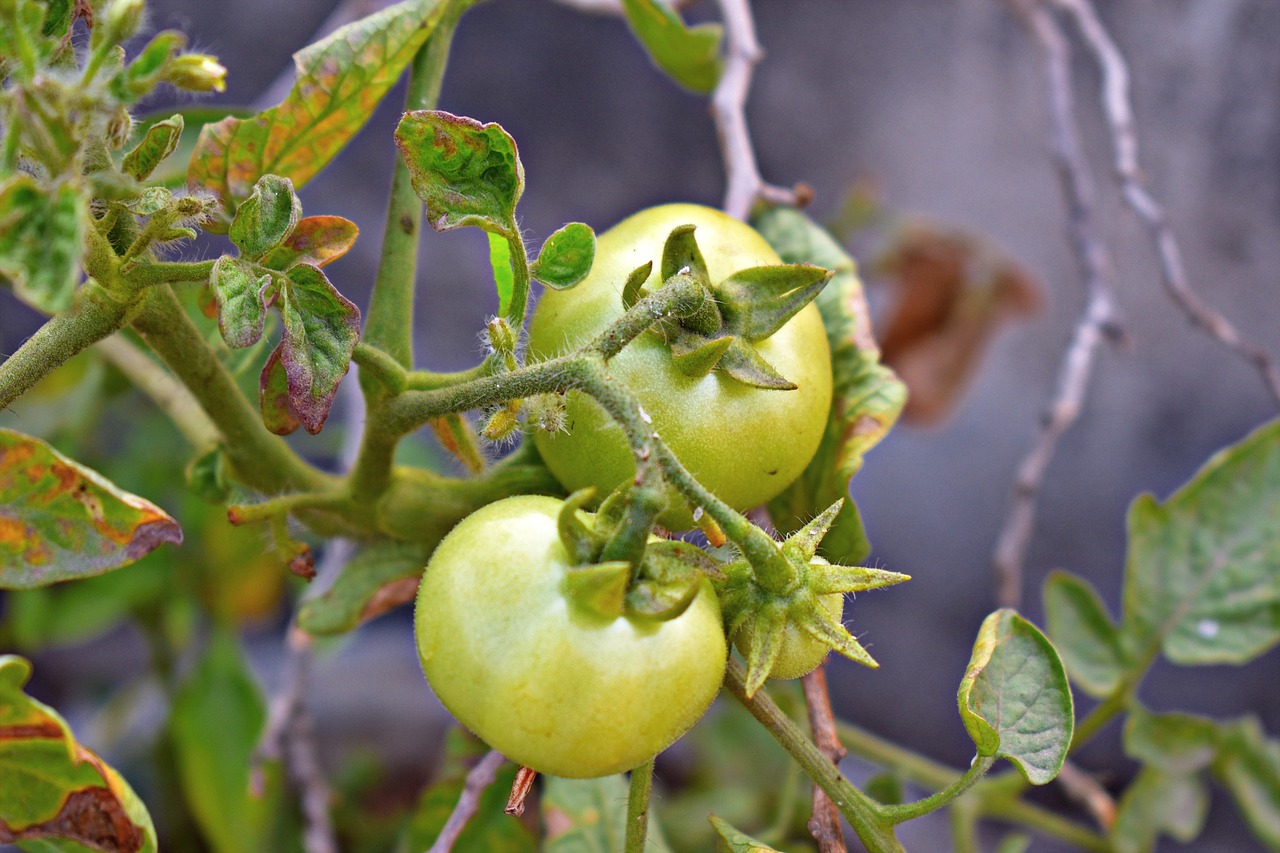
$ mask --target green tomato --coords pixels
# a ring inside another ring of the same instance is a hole
[[[816,451],[826,424],[833,394],[829,344],[817,307],[809,303],[772,336],[757,343],[756,350],[784,377],[798,386],[795,390],[762,389],[741,383],[718,369],[695,379],[674,366],[669,346],[655,334],[641,335],[610,362],[609,371],[637,395],[656,432],[699,482],[731,506],[742,511],[774,498],[801,474]],[[591,272],[572,290],[544,292],[534,311],[528,334],[531,359],[555,357],[590,340],[624,314],[621,293],[630,272],[652,260],[655,269],[645,286],[651,291],[661,285],[657,274],[665,242],[673,227],[691,223],[712,283],[743,269],[782,263],[771,247],[749,226],[717,210],[690,204],[672,204],[641,211],[600,235]],[[553,474],[570,492],[592,485],[602,497],[635,475],[634,460],[620,428],[594,400],[573,391],[567,395],[566,433],[537,432],[534,441]],[[673,490],[659,522],[672,530],[692,527],[691,509]]]
[[[665,621],[633,616],[606,617],[564,594],[571,564],[556,527],[563,501],[543,496],[519,496],[493,502],[464,519],[438,546],[426,569],[417,599],[415,626],[420,661],[435,694],[457,720],[511,760],[553,776],[583,778],[610,775],[638,766],[669,746],[701,717],[719,691],[728,654],[717,599],[707,580],[683,614]]]
[[[784,630],[780,653],[769,677],[779,679],[793,679],[802,677],[817,668],[831,650],[829,646],[796,626],[793,622],[789,621]],[[841,593],[832,593],[818,597],[818,603],[835,621],[842,621],[845,596]],[[749,658],[753,644],[751,639],[754,620],[749,618],[740,626],[733,639],[734,644],[742,655]]]

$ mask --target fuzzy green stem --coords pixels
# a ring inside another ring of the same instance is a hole
[[[90,280],[78,290],[72,309],[48,320],[10,356],[0,366],[0,410],[6,408],[19,396],[62,364],[85,348],[109,336],[127,323],[130,310],[129,304],[115,300],[97,282]]]
[[[396,156],[378,271],[373,287],[362,336],[366,342],[380,349],[406,369],[413,367],[413,326],[417,257],[423,204],[413,189],[408,168],[401,157]],[[411,66],[405,105],[406,111],[434,108],[437,104],[451,44],[459,13],[455,12],[438,22],[434,31],[416,55]],[[362,382],[367,394],[372,389]]]
[[[234,379],[184,312],[171,288],[160,286],[148,290],[140,313],[134,321],[134,327],[192,394],[222,434],[229,460],[238,480],[251,487],[267,493],[290,491],[320,491],[333,486],[334,479],[312,467],[295,454],[283,440],[266,429],[257,410],[240,391]]]
[[[130,282],[140,287],[145,287],[165,283],[196,282],[207,282],[210,277],[215,261],[203,261],[201,262],[168,262],[141,264],[129,271],[127,277]]]
[[[1115,849],[1105,836],[1051,812],[1020,800],[998,800],[982,803],[980,810],[981,816],[1017,825],[1063,841],[1082,849],[1096,853],[1111,853]]]
[[[506,236],[508,243],[513,276],[511,299],[505,317],[514,329],[523,328],[528,305],[530,286],[530,274],[524,242],[518,231]]]
[[[726,670],[725,685],[734,696],[759,721],[802,768],[812,781],[826,793],[841,811],[870,853],[888,853],[905,850],[895,837],[892,825],[880,814],[878,805],[846,780],[835,766],[785,713],[762,690],[750,697],[746,696],[745,673],[736,661],[731,660]]]
[[[1130,706],[1137,688],[1137,683],[1145,669],[1145,665],[1137,676],[1123,680],[1110,695],[1106,697],[1083,718],[1075,726],[1069,752],[1074,752],[1086,743],[1120,713]]]
[[[966,792],[981,779],[996,761],[996,756],[977,756],[964,774],[945,787],[931,795],[915,802],[881,807],[881,814],[896,824],[922,816],[945,806]]]
[[[230,523],[237,526],[286,517],[291,513],[306,509],[316,509],[337,508],[343,504],[345,496],[337,490],[322,492],[305,492],[289,494],[252,504],[234,505],[228,508],[227,517]]]
[[[361,341],[357,343],[350,359],[361,367],[362,375],[367,373],[379,382],[385,390],[393,394],[399,394],[406,390],[408,385],[408,373],[398,361],[373,345]]]
[[[654,765],[653,758],[631,771],[630,778],[624,853],[643,853],[646,845],[650,798]]]

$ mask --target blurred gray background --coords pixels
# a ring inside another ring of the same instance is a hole
[[[1043,282],[1046,311],[1001,333],[955,414],[938,428],[898,427],[869,457],[853,488],[875,550],[874,563],[915,577],[908,585],[863,597],[845,613],[882,668],[871,672],[837,659],[828,670],[841,715],[959,768],[972,750],[955,709],[955,694],[977,627],[994,605],[989,557],[1009,502],[1011,482],[1054,386],[1060,357],[1084,301],[1057,182],[1047,154],[1048,113],[1039,57],[1023,30],[998,0],[754,0],[756,25],[767,56],[757,70],[748,115],[765,179],[785,185],[804,180],[817,190],[811,213],[832,217],[856,179],[873,179],[887,208],[969,229],[1004,247]],[[652,68],[619,19],[580,14],[548,0],[491,0],[468,13],[458,30],[441,108],[502,124],[518,141],[528,180],[520,215],[532,246],[566,221],[583,220],[600,230],[642,206],[675,199],[719,204],[724,175],[705,99],[681,91]],[[1141,491],[1164,497],[1191,476],[1210,454],[1277,413],[1251,366],[1193,328],[1162,291],[1147,234],[1107,184],[1110,151],[1096,105],[1096,69],[1083,57],[1075,63],[1080,121],[1099,185],[1099,219],[1115,252],[1116,288],[1132,346],[1102,351],[1081,419],[1065,437],[1048,477],[1027,565],[1025,614],[1042,623],[1039,586],[1050,570],[1063,567],[1092,580],[1117,613],[1123,563],[1125,507]],[[1143,164],[1153,191],[1167,205],[1194,287],[1246,333],[1280,354],[1280,2],[1272,0],[1135,0],[1098,4],[1130,61]],[[408,763],[428,754],[432,718],[405,624],[383,619],[321,663],[313,694],[323,737],[384,743]],[[151,0],[152,25],[187,29],[197,47],[222,57],[232,72],[223,103],[252,104],[336,4],[327,0]],[[423,237],[417,341],[421,363],[440,370],[474,363],[483,316],[495,307],[481,235],[456,233]],[[378,251],[402,90],[398,88],[348,151],[302,193],[306,214],[339,213],[360,223],[362,240],[329,271],[338,287],[363,306]],[[1141,693],[1151,708],[1260,716],[1269,732],[1280,733],[1280,653],[1274,651],[1245,669],[1159,666]],[[1113,725],[1079,760],[1110,782],[1134,771],[1118,751],[1119,728]],[[1240,819],[1220,796],[1197,850],[1251,849],[1233,835]],[[35,319],[5,299],[0,348],[12,351]],[[689,10],[695,20],[714,15],[714,4],[704,0]],[[350,683],[353,671],[374,683]]]

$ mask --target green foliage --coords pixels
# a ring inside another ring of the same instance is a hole
[[[86,206],[78,187],[71,183],[61,183],[46,191],[32,176],[14,175],[0,184],[0,276],[10,280],[17,295],[37,309],[51,314],[66,310],[71,306],[78,273]]]
[[[162,162],[175,151],[181,139],[184,128],[184,118],[180,113],[149,125],[146,129],[141,140],[124,158],[121,165],[122,171],[140,181],[148,178]]]
[[[531,276],[551,288],[560,289],[571,287],[587,275],[591,268],[595,252],[595,234],[589,226],[576,222],[565,225],[550,236],[544,243],[536,260],[531,267]]]
[[[1071,742],[1074,720],[1072,699],[1063,665],[1051,643],[1034,625],[1006,608],[989,615],[981,627],[958,696],[961,717],[981,756],[1007,757],[1030,783],[1040,785],[1051,781],[1061,769]]]
[[[682,86],[696,92],[709,93],[718,83],[722,68],[722,62],[719,53],[724,31],[720,25],[706,24],[688,28],[675,11],[665,4],[654,0],[623,0],[623,8],[632,31],[647,51],[654,64]]]
[[[541,800],[542,819],[548,830],[542,850],[546,853],[611,853],[623,849],[623,841],[626,835],[626,808],[628,788],[625,778],[619,775],[588,779],[570,779],[547,777]],[[655,853],[671,853],[656,823],[651,820],[648,825],[648,832],[643,849]]]
[[[227,235],[240,251],[242,257],[252,261],[258,261],[271,250],[281,245],[294,229],[301,215],[301,206],[290,179],[268,173],[259,178],[249,196],[237,208]]]
[[[774,848],[736,829],[725,821],[712,814],[709,818],[719,837],[717,841],[717,853],[779,853]]]
[[[1043,591],[1048,634],[1053,640],[1073,681],[1092,696],[1105,696],[1116,689],[1127,667],[1119,633],[1098,594],[1087,582],[1066,572],[1059,571],[1050,574]]]
[[[414,592],[431,549],[419,543],[382,542],[369,546],[348,562],[330,588],[321,595],[304,600],[298,611],[298,625],[305,631],[318,636],[345,633],[385,611],[388,607],[409,599]]]
[[[360,312],[355,305],[341,295],[319,268],[308,264],[297,264],[290,268],[278,293],[279,307],[285,330],[279,350],[287,379],[289,407],[307,431],[314,434],[322,429],[340,382],[346,373],[359,335]]]

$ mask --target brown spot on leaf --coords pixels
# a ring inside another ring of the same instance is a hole
[[[66,733],[55,723],[51,722],[42,722],[44,723],[4,726],[0,726],[0,741],[26,739],[62,739]]]
[[[413,218],[407,214],[405,214],[400,217],[399,222],[400,228],[404,234],[411,236],[414,233],[415,227]]]
[[[89,787],[70,794],[55,817],[49,821],[16,830],[0,819],[0,842],[10,843],[50,838],[62,838],[77,842],[91,849],[105,853],[134,853],[142,848],[146,838],[142,828],[132,822],[117,797],[106,787]]]
[[[414,599],[416,595],[420,581],[418,576],[403,578],[382,586],[366,604],[360,613],[360,622],[366,622]]]

